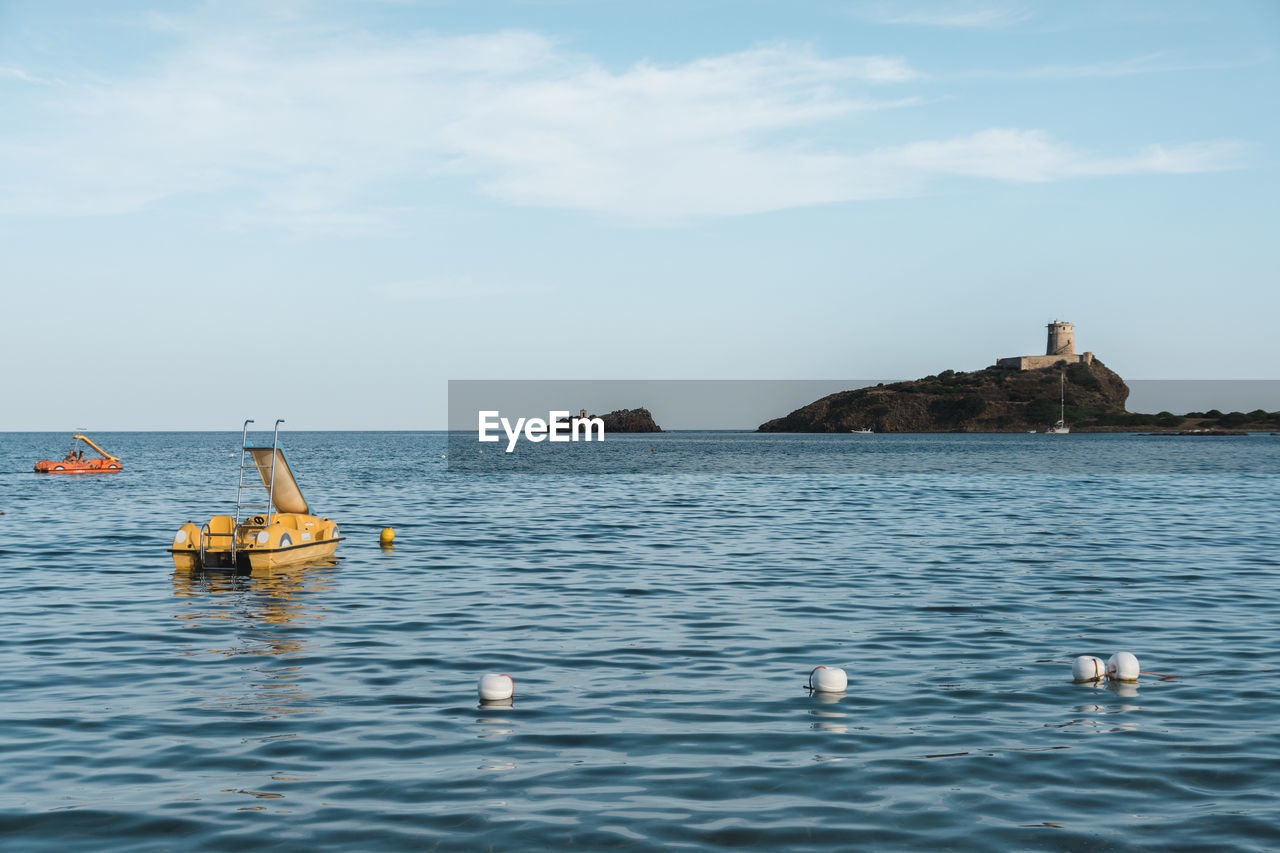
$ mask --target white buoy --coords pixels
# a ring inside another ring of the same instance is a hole
[[[809,687],[816,692],[823,693],[844,693],[847,687],[847,676],[845,670],[837,667],[827,667],[823,665],[819,665],[812,670],[809,679]]]
[[[478,690],[481,701],[487,702],[511,699],[514,693],[514,682],[510,675],[489,673],[483,676],[479,681]]]
[[[1134,682],[1138,681],[1140,670],[1139,662],[1135,655],[1127,652],[1120,652],[1113,655],[1109,660],[1107,666],[1107,675],[1108,679],[1127,682]]]
[[[1096,681],[1105,677],[1107,673],[1107,667],[1101,659],[1095,656],[1083,655],[1074,659],[1072,666],[1072,677],[1074,682],[1087,682]]]

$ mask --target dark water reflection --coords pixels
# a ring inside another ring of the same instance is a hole
[[[178,653],[188,656],[220,654],[230,658],[257,656],[276,658],[247,669],[247,693],[240,697],[218,697],[216,701],[238,710],[259,710],[268,720],[277,715],[305,712],[321,713],[322,709],[306,706],[307,694],[300,689],[305,676],[300,665],[290,665],[290,659],[300,658],[308,649],[306,628],[325,617],[323,595],[332,589],[331,574],[338,564],[336,559],[298,567],[240,572],[173,569],[173,594],[181,600],[182,607],[173,617],[187,623],[187,629],[200,634],[203,625],[217,620],[216,634],[223,635],[228,621],[236,634],[236,644],[223,649],[185,648]]]

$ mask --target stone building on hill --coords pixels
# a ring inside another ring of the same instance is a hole
[[[1049,367],[1064,361],[1068,364],[1081,363],[1088,365],[1093,364],[1094,354],[1087,351],[1078,355],[1075,351],[1074,330],[1073,323],[1055,321],[1047,325],[1048,333],[1046,354],[1000,358],[996,363],[1000,367],[1016,369],[1025,371]]]

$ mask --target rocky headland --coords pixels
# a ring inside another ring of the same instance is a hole
[[[883,432],[1023,432],[1042,429],[1059,419],[1060,377],[1065,376],[1066,421],[1075,429],[1089,425],[1102,426],[1126,415],[1124,405],[1130,391],[1122,378],[1095,359],[1092,364],[1061,364],[1034,370],[1021,370],[995,366],[972,372],[947,371],[919,379],[835,393],[760,426],[758,431],[835,433],[866,429]]]
[[[1154,428],[1185,431],[1189,434],[1223,434],[1223,430],[1274,431],[1280,428],[1280,413],[1258,409],[1245,413],[1213,410],[1177,415],[1166,411],[1154,414],[1126,412],[1125,404],[1130,390],[1122,378],[1095,358],[1091,363],[1064,363],[1032,370],[995,366],[972,372],[947,371],[912,381],[885,384],[833,394],[758,427],[761,432],[837,433],[868,429],[878,432],[1013,432],[1042,431],[1059,418],[1060,377],[1064,377],[1066,420],[1073,431],[1104,432]]]

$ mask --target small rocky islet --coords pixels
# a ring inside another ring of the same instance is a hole
[[[633,409],[618,409],[603,415],[587,414],[584,409],[580,414],[570,418],[571,422],[583,419],[593,419],[598,418],[602,420],[606,434],[619,433],[657,433],[663,431],[647,408],[641,407]]]

